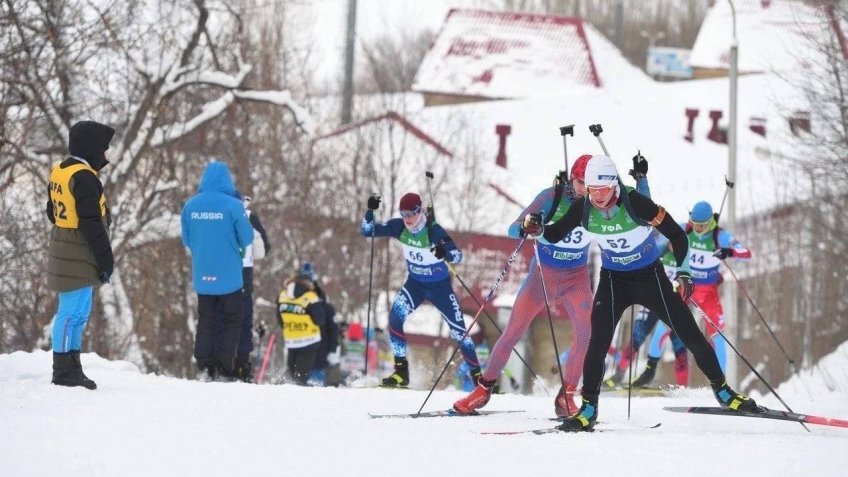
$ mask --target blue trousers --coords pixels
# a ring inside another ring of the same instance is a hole
[[[59,293],[58,308],[53,324],[52,337],[53,351],[59,353],[81,350],[81,342],[85,327],[88,321],[92,305],[93,287],[89,286],[70,291]]]
[[[464,317],[454,292],[449,278],[443,281],[428,283],[424,283],[408,278],[392,305],[390,310],[389,323],[390,339],[394,356],[399,357],[407,357],[407,342],[403,327],[406,320],[411,313],[426,300],[433,304],[440,312],[444,321],[448,325],[452,338],[458,341],[466,332]],[[461,351],[466,362],[473,368],[480,366],[475,349],[475,345],[470,337],[466,336],[460,345]]]

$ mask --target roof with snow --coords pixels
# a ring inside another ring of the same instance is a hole
[[[553,15],[542,15],[516,12],[452,9],[418,70],[411,89],[418,92],[488,98],[512,98],[554,96],[564,89],[579,88],[598,88],[603,83],[597,72],[582,19]]]
[[[803,38],[833,34],[824,9],[802,1],[792,0],[735,0],[736,14],[736,35],[738,42],[738,69],[742,73],[791,70],[806,56],[816,53]],[[718,0],[708,11],[692,49],[689,59],[690,67],[725,70],[729,68],[731,42],[733,37],[733,17],[730,3],[726,0]]]

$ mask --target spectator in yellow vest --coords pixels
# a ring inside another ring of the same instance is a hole
[[[324,306],[315,290],[313,282],[304,276],[298,275],[288,281],[279,295],[278,302],[278,314],[281,324],[283,337],[287,354],[287,381],[300,385],[306,385],[309,377],[309,372],[312,367],[321,342],[321,330],[326,321]]]
[[[98,176],[99,171],[108,164],[105,155],[115,131],[111,127],[92,121],[82,121],[74,124],[69,131],[69,157],[53,167],[50,173],[46,214],[53,225],[49,241],[48,266],[48,289],[58,292],[58,310],[54,318],[52,334],[53,358],[52,384],[67,386],[80,386],[93,390],[97,385],[83,373],[80,358],[82,337],[90,314],[93,296],[93,287],[108,283],[114,268],[114,259],[108,232],[111,221],[102,184]]]

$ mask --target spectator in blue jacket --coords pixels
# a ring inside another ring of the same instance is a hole
[[[234,377],[234,364],[241,327],[243,303],[242,253],[245,248],[253,242],[253,230],[237,192],[228,167],[222,162],[212,161],[207,166],[200,180],[199,192],[185,203],[181,217],[183,244],[190,249],[191,255],[194,289],[198,296],[198,322],[196,332],[194,354],[199,369],[211,380],[219,375],[225,379]],[[216,312],[219,308],[225,315],[220,349],[213,351],[213,338]]]

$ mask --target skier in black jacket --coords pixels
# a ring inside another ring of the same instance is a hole
[[[580,224],[594,235],[601,249],[601,272],[591,316],[591,335],[583,371],[582,406],[578,412],[565,420],[559,429],[569,431],[592,430],[597,419],[598,398],[604,371],[604,358],[611,342],[614,330],[624,310],[636,303],[654,311],[683,341],[710,382],[717,400],[724,407],[740,411],[756,410],[756,403],[751,399],[734,391],[729,387],[713,350],[700,330],[685,303],[691,297],[694,287],[689,271],[687,237],[683,230],[664,209],[635,191],[624,187],[619,180],[615,164],[608,156],[598,155],[589,161],[585,175],[588,196],[577,200],[563,217],[546,228],[541,224],[541,218],[528,216],[523,225],[528,236],[543,236],[548,242],[556,243]],[[676,293],[660,262],[654,231],[659,231],[671,241],[678,267]]]

